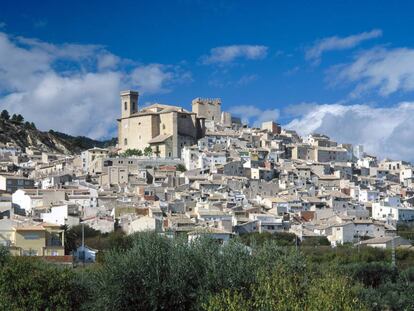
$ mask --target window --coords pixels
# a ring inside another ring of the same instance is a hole
[[[128,106],[126,101],[125,103],[124,101],[124,110],[127,110],[127,106]]]
[[[25,240],[35,240],[39,239],[39,235],[35,233],[27,233],[29,234],[24,234],[23,236]]]
[[[125,138],[124,141],[124,145],[127,145],[127,138]]]

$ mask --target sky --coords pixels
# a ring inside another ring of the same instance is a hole
[[[222,98],[222,110],[228,111],[256,127],[263,121],[274,120],[304,136],[316,132],[326,134],[341,143],[363,144],[367,152],[383,157],[414,161],[414,17],[414,1],[215,1],[211,0],[151,1],[38,1],[2,0],[0,4],[0,109],[6,109],[11,113],[19,113],[43,130],[53,129],[74,135],[85,135],[99,140],[116,136],[116,119],[120,114],[119,91],[131,88],[140,92],[139,107],[157,102],[191,108],[191,99],[198,97]]]

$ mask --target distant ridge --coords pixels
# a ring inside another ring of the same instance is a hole
[[[92,139],[84,136],[73,136],[52,130],[45,132],[38,130],[33,123],[16,120],[16,118],[8,119],[2,117],[0,120],[0,143],[10,143],[18,146],[24,150],[27,147],[34,147],[45,152],[56,152],[70,155],[73,154],[77,154],[84,150],[94,147],[98,147],[102,148],[116,145],[118,139],[114,138],[102,141]]]

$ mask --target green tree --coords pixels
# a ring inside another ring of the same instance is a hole
[[[334,274],[328,272],[322,277],[318,277],[313,279],[309,287],[308,294],[308,298],[306,304],[308,310],[333,311],[340,310],[344,311],[363,310],[369,310],[366,306],[358,297],[362,287],[358,285],[354,285],[351,279],[347,277]]]
[[[9,260],[10,258],[10,254],[8,248],[4,246],[0,246],[0,268],[6,264]]]
[[[147,146],[144,150],[144,155],[148,157],[152,155],[153,153],[152,148],[149,146]]]
[[[82,292],[76,284],[73,272],[67,268],[63,268],[48,264],[32,257],[14,257],[4,266],[0,270],[0,299],[2,310],[78,310],[83,301]]]
[[[6,110],[2,110],[1,115],[0,113],[0,118],[5,120],[9,120],[10,118],[9,112]]]
[[[132,247],[125,250],[114,250],[107,253],[100,268],[96,272],[94,281],[95,285],[92,298],[94,310],[199,310],[199,303],[212,292],[218,292],[225,288],[231,289],[242,288],[247,288],[253,280],[254,270],[251,257],[242,244],[232,243],[223,247],[211,240],[202,239],[189,244],[185,239],[170,239],[151,233],[142,233],[132,236]]]
[[[14,122],[18,123],[22,123],[24,120],[23,116],[20,114],[13,114],[11,120]]]
[[[207,311],[237,310],[238,305],[244,311],[265,310],[285,311],[296,310],[342,310],[346,311],[357,310],[368,310],[358,297],[360,287],[353,284],[349,278],[337,275],[327,271],[320,274],[314,272],[315,267],[309,267],[306,263],[306,258],[300,253],[293,251],[279,248],[274,242],[266,242],[255,256],[258,269],[257,278],[246,291],[241,288],[234,290],[225,289],[216,294],[212,294],[206,303],[202,304],[203,309]]]
[[[186,171],[186,167],[182,164],[178,164],[176,167],[177,171],[184,172]]]
[[[65,253],[69,254],[74,250],[75,250],[81,245],[82,237],[82,225],[77,225],[70,228],[66,227],[68,226],[62,226],[65,231]],[[84,227],[84,235],[85,239],[96,237],[101,235],[100,231],[98,231],[86,225]]]
[[[142,156],[143,154],[143,152],[141,150],[137,149],[127,149],[123,154],[124,157],[137,156]]]
[[[331,244],[327,238],[323,236],[319,237],[309,237],[305,239],[301,242],[301,246],[314,246],[312,247],[319,246],[330,246]]]

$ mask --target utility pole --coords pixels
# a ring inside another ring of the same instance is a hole
[[[391,264],[394,269],[396,266],[396,262],[395,245],[395,238],[396,237],[392,236],[391,245]],[[391,216],[389,213],[387,216],[387,222],[390,226],[391,220]]]
[[[358,255],[360,252],[360,236],[358,231],[357,234],[357,239],[358,243],[357,241],[358,249]]]
[[[84,265],[85,263],[85,249],[84,245],[85,247],[84,240],[84,224],[82,221],[82,260]]]

